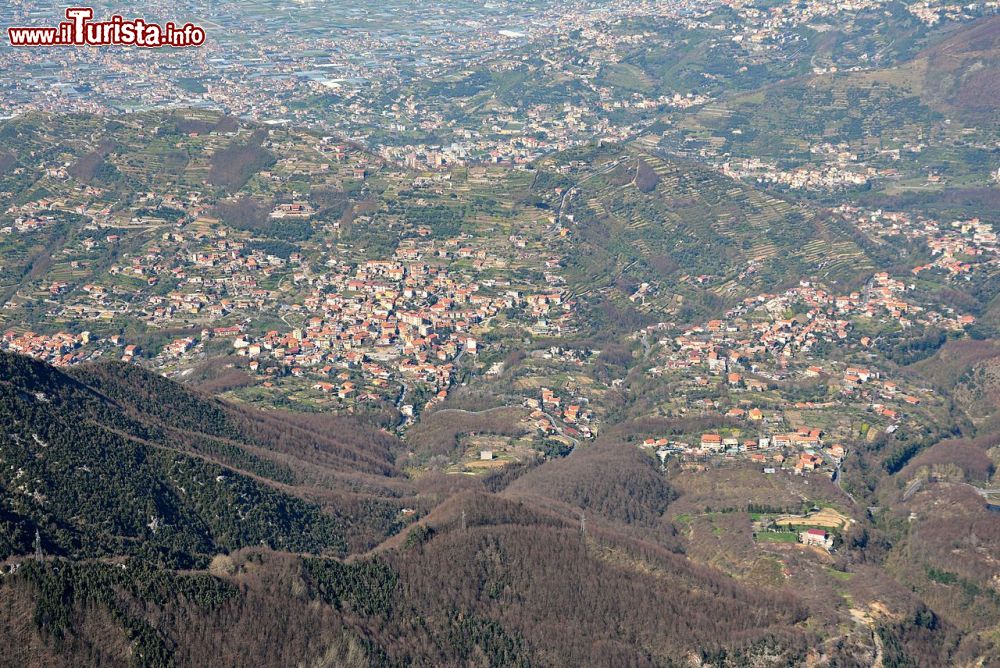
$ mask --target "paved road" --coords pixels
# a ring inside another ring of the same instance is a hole
[[[839,489],[857,506],[857,502],[853,495],[848,492],[843,488],[841,472],[842,465],[842,461],[838,462],[826,452],[820,448],[819,451],[822,457],[828,462],[834,465],[835,469],[831,480],[837,484]]]
[[[561,199],[556,222],[557,224],[561,223],[565,204],[569,195],[576,191],[579,186],[588,181],[598,176],[609,172],[616,168],[621,163],[623,159],[619,159],[607,164],[601,169],[592,173],[578,181],[568,188]],[[638,170],[638,161],[637,168]]]
[[[992,495],[1000,495],[1000,488],[981,488],[971,484],[967,483],[963,483],[977,492],[981,497],[988,499]]]

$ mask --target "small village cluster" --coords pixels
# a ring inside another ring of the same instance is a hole
[[[774,164],[758,158],[748,158],[735,162],[724,162],[721,167],[721,173],[732,178],[753,180],[759,183],[783,185],[793,189],[833,189],[863,186],[881,174],[873,167],[845,164],[830,164],[818,166],[801,166],[790,169],[783,169]]]

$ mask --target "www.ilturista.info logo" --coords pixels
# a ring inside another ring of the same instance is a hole
[[[150,48],[200,46],[205,42],[206,34],[202,27],[189,23],[181,25],[170,22],[163,24],[151,23],[139,18],[127,20],[116,14],[106,21],[92,22],[93,8],[72,7],[65,10],[66,21],[61,22],[55,27],[11,27],[7,29],[9,41],[12,46],[134,46]]]

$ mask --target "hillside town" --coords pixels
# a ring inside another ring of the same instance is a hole
[[[52,163],[47,177],[62,194],[9,207],[12,224],[0,230],[0,242],[11,244],[67,223],[79,226],[72,242],[58,255],[55,277],[31,290],[13,290],[4,306],[7,312],[39,306],[45,329],[18,327],[0,333],[0,348],[29,355],[62,367],[103,358],[149,364],[169,375],[189,373],[194,364],[227,354],[263,389],[280,393],[301,392],[318,404],[354,410],[359,404],[388,402],[408,417],[445,399],[457,376],[458,364],[476,359],[483,338],[496,328],[523,328],[534,335],[555,336],[574,330],[557,253],[538,254],[543,221],[517,221],[501,249],[482,233],[434,234],[435,218],[416,215],[460,188],[486,187],[494,176],[478,169],[462,184],[437,176],[419,176],[402,170],[378,172],[371,157],[345,145],[293,135],[269,145],[282,151],[276,166],[256,177],[260,187],[278,190],[307,174],[316,189],[373,183],[411,193],[415,201],[402,211],[385,204],[350,217],[327,217],[305,198],[276,202],[266,217],[268,226],[307,226],[323,236],[302,245],[268,242],[219,221],[217,210],[198,190],[144,193],[128,210],[115,208],[102,189],[78,185],[62,163]],[[386,225],[400,237],[386,256],[370,255],[346,236]],[[215,133],[187,140],[220,145],[240,139],[233,133]],[[537,273],[540,280],[522,278],[525,272]],[[71,323],[74,331],[60,330],[60,323]]]
[[[914,302],[912,286],[881,271],[870,278],[864,291],[841,295],[807,281],[782,293],[748,298],[723,318],[688,328],[671,338],[663,338],[664,325],[652,326],[644,336],[659,336],[659,347],[648,373],[668,380],[681,397],[666,402],[660,409],[666,415],[686,416],[721,412],[730,428],[693,435],[688,438],[648,438],[640,445],[656,450],[662,459],[673,454],[687,461],[703,461],[714,456],[745,458],[760,465],[764,474],[783,469],[800,474],[821,469],[834,478],[847,449],[840,441],[858,439],[874,440],[878,435],[919,428],[942,409],[941,399],[930,389],[892,378],[879,369],[879,335],[867,333],[866,322],[892,322],[903,328],[932,328],[960,332],[975,323],[975,317],[945,308],[943,312]],[[954,279],[973,268],[956,269],[952,254],[955,250],[985,260],[976,267],[985,272],[998,258],[992,233],[977,235],[977,224],[958,222],[928,243],[941,258],[932,265],[915,267],[912,274],[938,267]],[[885,217],[898,223],[908,218],[889,214]],[[872,221],[882,220],[882,212],[869,216]],[[927,222],[920,232],[938,228]]]

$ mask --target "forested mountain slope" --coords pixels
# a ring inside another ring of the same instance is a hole
[[[344,418],[311,423],[307,419],[243,410],[194,393],[149,372],[123,365],[78,368],[68,375],[27,358],[2,353],[0,363],[0,413],[4,427],[0,440],[0,483],[4,487],[2,557],[30,551],[37,528],[44,553],[77,558],[134,555],[174,567],[204,566],[213,553],[261,544],[280,549],[340,555],[396,529],[400,506],[393,498],[392,437]],[[363,501],[351,489],[367,489]]]
[[[667,665],[695,658],[717,665],[800,662],[821,639],[809,626],[826,623],[788,590],[752,587],[679,554],[663,515],[676,494],[649,461],[632,449],[622,462],[607,444],[561,461],[515,470],[510,478],[401,480],[392,463],[396,442],[380,431],[343,418],[334,424],[250,411],[204,396],[130,366],[83,366],[68,374],[20,356],[0,356],[3,556],[0,603],[0,654],[18,665],[203,665],[207,663],[274,665]],[[372,553],[343,561],[336,559],[396,532],[397,536]],[[635,528],[663,525],[663,540],[641,541]],[[404,529],[403,502],[428,514]],[[838,652],[846,657],[866,650],[850,640]],[[331,476],[302,484],[299,477],[323,469]]]

